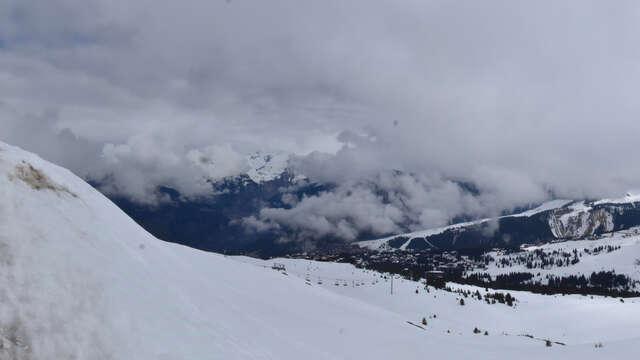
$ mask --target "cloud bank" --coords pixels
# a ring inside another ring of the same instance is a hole
[[[303,232],[332,233],[348,239],[361,232],[394,232],[407,218],[412,227],[440,225],[461,214],[492,214],[501,210],[554,197],[612,197],[639,187],[640,173],[634,150],[640,128],[637,94],[640,81],[640,50],[636,36],[640,31],[640,5],[633,1],[606,2],[588,1],[490,1],[480,2],[361,0],[344,1],[244,0],[222,1],[114,0],[10,0],[0,3],[0,139],[25,147],[74,170],[80,175],[109,181],[110,190],[152,203],[156,185],[173,186],[190,197],[211,194],[207,181],[244,172],[246,154],[259,150],[295,153],[291,166],[313,180],[337,184],[334,190],[320,196],[301,199],[290,209],[267,209],[252,219],[264,226],[286,225]],[[481,198],[468,198],[457,183],[473,183],[481,192]],[[366,182],[398,196],[382,201]],[[392,180],[386,175],[395,169],[409,175]]]

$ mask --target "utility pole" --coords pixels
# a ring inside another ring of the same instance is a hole
[[[391,295],[393,295],[393,279],[394,277],[392,273],[391,278]]]

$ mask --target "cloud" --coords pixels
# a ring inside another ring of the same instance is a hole
[[[251,216],[243,219],[243,225],[260,232],[277,231],[284,240],[302,240],[331,238],[352,241],[360,238],[364,235],[375,236],[447,225],[454,216],[461,214],[477,214],[486,210],[481,197],[474,197],[454,182],[438,178],[430,178],[396,172],[382,172],[373,178],[356,182],[346,181],[335,188],[316,195],[296,197],[291,192],[283,194],[283,201],[291,206],[287,208],[263,208],[257,216]]]
[[[639,186],[640,174],[633,149],[640,126],[637,96],[640,79],[640,52],[637,43],[639,4],[631,1],[615,2],[465,2],[368,0],[304,2],[289,0],[258,1],[156,0],[56,0],[45,3],[32,0],[11,0],[0,3],[0,139],[30,149],[83,175],[111,179],[111,189],[142,201],[154,201],[154,187],[166,184],[194,197],[212,192],[206,179],[236,174],[245,167],[240,158],[256,150],[293,152],[295,169],[313,180],[337,184],[336,190],[315,198],[302,199],[290,210],[265,209],[256,221],[279,221],[298,228],[313,218],[317,233],[338,233],[345,239],[362,230],[380,234],[408,222],[412,227],[440,224],[464,212],[489,214],[551,197],[614,197]],[[368,181],[377,181],[376,187],[400,192],[405,205],[381,202],[371,188],[360,186]],[[465,198],[451,180],[475,184],[482,194],[474,200]],[[395,170],[412,176],[396,179],[385,176]]]
[[[248,166],[247,158],[228,145],[213,145],[202,148],[183,148],[169,136],[155,134],[147,136],[134,136],[125,144],[107,144],[103,147],[101,156],[107,167],[97,169],[88,176],[103,182],[103,190],[110,193],[127,195],[140,202],[154,203],[163,198],[156,189],[159,185],[178,189],[184,198],[212,195],[213,190],[211,182],[246,173]]]

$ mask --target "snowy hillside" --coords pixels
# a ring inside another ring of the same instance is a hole
[[[309,263],[303,260],[285,260],[289,275],[270,269],[270,264],[244,258],[236,259],[163,242],[152,237],[98,192],[69,172],[16,148],[0,143],[0,352],[0,359],[344,359],[422,359],[429,356],[444,359],[493,359],[497,357],[529,359],[630,357],[638,346],[637,321],[640,316],[640,300],[628,299],[624,304],[612,298],[550,297],[518,293],[516,308],[467,300],[469,305],[459,306],[454,294],[432,290],[428,294],[415,282],[396,280],[394,296],[386,295],[388,287],[381,274],[369,272],[360,273],[349,265]],[[519,335],[526,334],[567,344],[548,347],[540,340]],[[425,329],[409,324],[436,313]],[[472,334],[472,326],[487,330],[487,335]],[[338,278],[344,282],[340,288],[333,284]],[[356,279],[366,285],[356,287]],[[605,347],[593,346],[601,341]]]
[[[520,213],[501,217],[497,219],[488,218],[474,221],[453,224],[448,226],[424,230],[403,234],[386,237],[381,239],[369,240],[357,242],[357,246],[374,250],[391,250],[395,249],[406,250],[415,242],[423,242],[427,247],[436,248],[438,247],[430,242],[429,238],[433,236],[440,235],[446,232],[463,232],[468,228],[485,226],[500,219],[517,218],[528,218],[543,213],[555,210],[573,202],[569,200],[555,200],[543,204],[533,209]]]
[[[375,305],[401,315],[409,321],[419,324],[423,316],[427,318],[426,332],[430,338],[446,333],[450,337],[444,340],[451,343],[474,341],[472,330],[476,327],[489,333],[489,338],[482,336],[479,340],[491,342],[497,340],[507,347],[529,346],[525,343],[519,344],[523,334],[565,343],[567,347],[562,349],[565,355],[583,346],[603,341],[615,343],[629,341],[640,345],[640,338],[635,333],[640,312],[640,299],[629,299],[624,303],[614,298],[571,296],[549,296],[513,291],[509,292],[517,299],[514,308],[501,304],[489,304],[471,297],[464,297],[465,305],[459,306],[459,294],[429,288],[428,293],[420,283],[403,279],[396,275],[393,284],[393,295],[391,295],[391,276],[356,268],[353,265],[291,259],[276,259],[265,261],[249,258],[239,258],[243,261],[269,268],[275,263],[284,265],[289,276],[295,276],[308,282],[310,287],[321,287],[340,295]],[[454,289],[466,289],[486,294],[485,288],[450,284]],[[591,314],[600,314],[596,318]],[[550,356],[557,355],[551,352]]]
[[[617,274],[625,275],[636,281],[640,281],[640,227],[617,232],[601,236],[595,239],[557,242],[538,246],[530,246],[525,248],[520,252],[505,253],[501,251],[494,251],[487,254],[493,258],[487,268],[481,271],[492,275],[505,274],[513,272],[529,272],[533,274],[533,280],[540,280],[544,282],[547,276],[589,275],[594,272],[605,271],[613,271]],[[545,264],[540,260],[545,257]]]
[[[487,250],[496,247],[517,247],[524,244],[549,242],[558,239],[581,239],[615,231],[625,230],[640,225],[640,196],[628,194],[620,199],[606,199],[595,201],[554,200],[542,204],[534,209],[510,215],[455,224],[444,227],[391,236],[379,239],[358,242],[358,246],[374,250],[403,250],[446,249],[483,248]]]

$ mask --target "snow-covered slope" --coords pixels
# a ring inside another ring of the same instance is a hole
[[[640,228],[634,228],[609,234],[603,235],[595,239],[566,241],[551,243],[538,246],[530,246],[525,248],[520,252],[508,252],[494,251],[487,253],[496,260],[489,263],[487,268],[479,271],[494,275],[516,272],[529,272],[533,274],[533,281],[539,280],[544,282],[547,276],[589,275],[594,272],[607,271],[613,271],[617,274],[624,275],[635,281],[640,281]],[[540,267],[540,252],[544,253],[549,263]],[[531,262],[534,267],[527,267],[527,262]],[[562,260],[562,265],[556,262]],[[531,260],[521,261],[528,258]]]
[[[447,249],[473,248],[516,247],[523,244],[547,242],[558,239],[580,239],[614,231],[623,230],[640,225],[640,196],[628,194],[625,198],[593,201],[555,200],[547,202],[533,209],[515,214],[456,224],[444,227],[390,236],[385,238],[358,242],[359,246],[375,250],[414,249],[436,248]]]
[[[482,219],[480,220],[455,224],[443,227],[417,231],[414,232],[391,236],[379,239],[360,241],[355,244],[361,247],[373,250],[389,250],[394,248],[389,245],[389,241],[401,238],[404,240],[397,248],[402,250],[406,249],[413,239],[424,239],[425,243],[432,247],[436,247],[428,241],[428,237],[441,234],[449,230],[455,230],[462,229],[468,226],[479,225],[487,222],[492,219]]]
[[[505,216],[495,219],[489,218],[473,221],[453,224],[448,226],[418,231],[372,240],[361,241],[357,243],[360,247],[367,248],[374,250],[389,250],[396,248],[403,250],[407,249],[411,242],[417,239],[425,242],[428,247],[438,247],[430,242],[429,238],[435,235],[440,235],[448,231],[463,231],[467,228],[486,225],[493,221],[495,222],[501,219],[516,218],[528,218],[542,213],[549,212],[574,202],[570,200],[553,200],[540,205],[533,209],[519,213]],[[394,247],[390,245],[390,241],[403,238],[402,244]]]
[[[296,276],[309,282],[311,287],[322,287],[341,295],[373,304],[392,311],[417,324],[425,317],[428,323],[426,329],[428,337],[436,337],[441,334],[450,334],[443,341],[454,346],[477,340],[471,331],[475,327],[489,332],[488,338],[480,335],[480,342],[498,342],[496,352],[502,351],[503,347],[522,347],[523,353],[517,356],[528,358],[527,345],[520,342],[523,334],[565,343],[568,347],[562,349],[563,355],[567,357],[582,346],[590,346],[601,341],[609,347],[615,347],[617,342],[640,343],[636,329],[640,313],[640,299],[627,299],[623,304],[619,299],[594,296],[593,298],[576,295],[562,296],[548,296],[510,290],[517,300],[513,308],[503,304],[489,304],[471,297],[466,297],[464,306],[459,305],[459,294],[436,290],[430,287],[428,293],[421,284],[395,276],[392,296],[390,275],[383,276],[377,272],[355,268],[353,265],[291,259],[277,259],[265,261],[241,257],[242,261],[268,267],[275,263],[283,264],[289,276]],[[450,284],[452,287],[485,293],[485,288]],[[559,353],[551,352],[540,358],[559,356]],[[487,355],[480,353],[479,358]]]
[[[629,330],[631,320],[638,318],[638,305],[633,299],[622,305],[602,298],[592,302],[579,298],[548,303],[541,297],[532,297],[532,313],[522,312],[521,316],[574,309],[570,317],[598,312],[606,321],[587,327],[595,332],[569,345],[549,348],[529,338],[492,333],[488,336],[473,336],[464,318],[476,313],[477,326],[486,326],[501,309],[473,305],[458,314],[457,307],[415,297],[415,283],[405,283],[411,290],[389,300],[378,297],[358,296],[307,283],[304,279],[226,257],[159,241],[147,233],[93,188],[69,172],[16,148],[0,143],[0,359],[386,359],[390,358],[415,359],[429,357],[453,359],[493,359],[497,357],[542,358],[593,358],[631,356],[639,342],[635,333]],[[423,330],[405,321],[416,321],[417,309],[425,316],[431,313],[430,306],[451,308],[440,313],[452,324],[460,321],[459,334],[445,333],[438,328]],[[345,279],[353,269],[338,266],[332,269]],[[591,342],[597,339],[606,343],[605,347],[596,349]],[[517,317],[511,316],[509,329],[517,329]],[[454,300],[443,295],[435,297],[450,303]],[[557,311],[548,306],[558,303]]]

